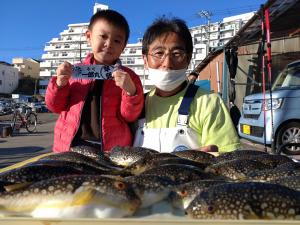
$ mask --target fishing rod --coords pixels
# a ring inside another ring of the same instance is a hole
[[[274,131],[273,112],[273,107],[272,88],[271,84],[272,82],[271,63],[272,63],[271,54],[271,45],[270,26],[270,17],[269,8],[266,8],[264,12],[265,14],[264,13],[266,28],[266,33],[267,51],[267,63],[268,81],[270,89],[269,91],[270,97],[270,106],[271,124],[271,140],[272,152],[275,153],[274,136]]]
[[[262,85],[263,97],[263,101],[264,125],[264,151],[267,152],[266,139],[266,100],[265,77],[265,43],[266,39],[265,30],[265,18],[264,9],[264,5],[261,5],[261,11],[260,9],[261,15],[261,39],[260,52],[262,60]]]

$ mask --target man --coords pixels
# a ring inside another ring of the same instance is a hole
[[[156,20],[146,31],[143,38],[143,45],[142,49],[144,64],[149,71],[149,78],[154,83],[155,88],[148,93],[145,100],[145,112],[144,119],[139,120],[139,126],[136,133],[134,145],[152,148],[161,152],[169,152],[187,149],[196,149],[209,152],[214,151],[225,152],[238,149],[240,145],[239,139],[236,132],[227,109],[219,95],[205,91],[194,85],[188,84],[185,73],[191,59],[193,48],[192,37],[184,21],[175,18],[169,19],[163,17]]]

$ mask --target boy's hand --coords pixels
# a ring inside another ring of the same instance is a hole
[[[112,75],[114,78],[116,86],[118,86],[125,91],[126,91],[129,96],[132,96],[136,94],[136,89],[135,85],[130,76],[127,72],[121,70],[117,70],[113,72]]]
[[[59,88],[66,86],[72,74],[72,66],[69,62],[65,62],[58,66],[56,73],[57,73],[57,78],[56,83]]]

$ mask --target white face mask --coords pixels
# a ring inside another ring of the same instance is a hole
[[[180,86],[186,79],[186,69],[176,70],[164,70],[154,69],[148,68],[149,72],[149,76],[148,78],[155,86],[161,90],[166,91],[171,91]]]

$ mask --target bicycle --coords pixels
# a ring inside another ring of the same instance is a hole
[[[21,103],[16,103],[18,104],[13,105],[13,109],[12,128],[13,133],[15,129],[17,124],[20,124],[20,128],[26,128],[26,129],[29,133],[33,133],[36,132],[37,124],[37,114],[33,112],[31,107],[30,107],[25,104]]]

